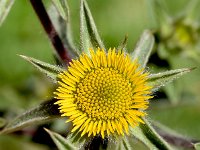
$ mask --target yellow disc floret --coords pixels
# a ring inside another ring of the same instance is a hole
[[[99,49],[95,52],[90,48],[90,57],[83,53],[78,60],[73,60],[68,68],[68,70],[58,75],[60,79],[59,86],[56,93],[58,101],[55,103],[59,105],[62,116],[68,116],[68,121],[72,121],[73,127],[72,132],[78,130],[82,136],[87,133],[89,136],[93,134],[93,136],[100,134],[103,138],[112,134],[124,135],[124,130],[128,135],[129,131],[129,126],[134,127],[143,122],[141,118],[142,116],[147,115],[143,112],[148,106],[148,100],[153,96],[150,96],[151,92],[151,88],[147,83],[148,73],[144,73],[143,69],[139,69],[139,66],[136,61],[132,62],[129,56],[120,51],[116,52],[110,49],[107,54],[104,50]]]
[[[98,120],[117,119],[124,114],[126,110],[128,110],[131,105],[131,101],[133,88],[132,89],[131,85],[128,80],[125,79],[122,74],[118,73],[119,72],[111,68],[99,68],[95,70],[93,70],[87,74],[83,80],[77,85],[77,88],[76,103],[79,109],[86,113],[90,118],[95,121]]]

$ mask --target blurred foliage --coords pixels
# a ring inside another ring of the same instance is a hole
[[[200,7],[200,1],[194,0],[187,2],[183,5],[180,3],[184,9],[182,9],[177,6],[178,10],[174,12],[170,10],[172,4],[167,1],[161,0],[151,0],[147,2],[150,6],[153,18],[156,25],[155,32],[156,42],[155,51],[153,55],[155,59],[156,56],[158,61],[152,60],[153,64],[156,65],[155,69],[161,69],[165,68],[172,69],[178,68],[182,66],[194,66],[198,67],[200,62],[199,60],[200,54],[200,25],[198,11]],[[179,103],[184,96],[182,95],[190,94],[194,94],[196,100],[199,99],[199,94],[195,92],[198,87],[199,83],[197,75],[199,73],[199,69],[195,71],[197,72],[192,74],[192,77],[188,78],[187,77],[175,82],[172,84],[164,88],[169,100],[174,104]],[[164,66],[162,62],[166,62]],[[183,86],[185,85],[191,85],[189,86]]]
[[[21,136],[4,135],[2,136],[1,134],[0,139],[0,143],[1,147],[0,149],[3,150],[28,150],[26,149],[33,150],[48,150],[48,147],[47,146],[38,144],[31,142],[30,141],[28,138],[25,138]]]
[[[53,58],[52,53],[53,49],[41,25],[28,0],[15,1],[15,2],[8,16],[0,28],[0,115],[9,119],[32,106],[39,102],[48,98],[54,86],[32,67],[16,54],[21,54],[33,57],[46,62],[53,63]],[[127,33],[128,35],[128,43],[127,47],[130,51],[133,49],[136,41],[144,29],[153,29],[159,31],[160,27],[153,16],[151,8],[145,0],[110,0],[105,2],[98,0],[88,0],[89,5],[98,29],[103,40],[107,47],[117,47]],[[200,70],[198,69],[178,80],[175,88],[178,95],[179,103],[174,107],[167,101],[160,98],[166,99],[166,96],[161,95],[155,96],[155,100],[151,105],[149,117],[157,120],[184,135],[196,139],[200,139],[199,121],[200,111],[200,95],[199,91],[200,87],[200,82],[199,78]],[[199,62],[180,54],[168,53],[164,52],[157,55],[156,60],[152,55],[151,60],[150,68],[156,71],[165,68],[199,67]],[[30,139],[25,139],[20,136],[7,135],[5,136],[0,136],[0,141],[1,149],[23,149],[49,149],[48,147],[30,142]],[[72,31],[74,34],[74,40],[78,48],[79,42],[79,1],[69,0],[69,4],[71,9]],[[189,3],[185,0],[169,1],[165,0],[165,6],[172,17],[181,14]],[[172,42],[178,37],[183,37],[182,34],[185,35],[185,31],[190,31],[187,25],[181,26],[178,22],[175,27],[179,33],[168,40]],[[187,42],[191,40],[196,32],[192,30],[192,35],[186,33],[188,36],[180,41]],[[162,65],[162,60],[167,60],[168,65]],[[200,51],[197,46],[196,51]],[[161,61],[157,61],[157,56]],[[194,21],[200,22],[199,19]],[[198,36],[197,40],[200,40]]]

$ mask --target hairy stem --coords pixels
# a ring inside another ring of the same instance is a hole
[[[68,64],[71,60],[71,59],[67,50],[64,46],[64,44],[63,44],[50,19],[44,6],[42,2],[42,0],[30,0],[31,4],[37,15],[40,20],[40,21],[48,36],[58,55],[63,62],[64,64]]]

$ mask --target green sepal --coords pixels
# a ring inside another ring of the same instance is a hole
[[[61,115],[58,108],[58,105],[53,104],[57,101],[55,99],[51,99],[51,100],[46,101],[32,109],[29,110],[19,116],[6,125],[0,132],[0,134],[5,134],[20,130],[24,128],[25,127],[38,124],[42,124],[50,121],[56,118],[59,118]]]
[[[141,68],[145,68],[147,63],[149,59],[149,57],[153,48],[154,42],[154,40],[155,42],[154,37],[150,30],[145,30],[141,36],[139,40],[136,45],[136,47],[131,54],[132,61],[133,60],[138,60],[138,64],[139,63]]]
[[[46,131],[50,136],[56,145],[59,150],[76,150],[79,148],[77,147],[67,138],[62,137],[61,135],[55,132],[51,131],[47,129],[45,129]]]
[[[1,26],[8,14],[14,2],[14,0],[1,0],[0,3],[0,26]]]
[[[20,56],[29,62],[43,73],[45,74],[55,82],[57,81],[57,75],[61,72],[65,71],[64,69],[58,66],[52,65],[45,62],[43,62],[34,58],[22,55],[18,55]]]
[[[179,69],[167,71],[155,74],[151,74],[148,79],[148,81],[149,85],[153,86],[153,90],[156,90],[161,87],[166,85],[167,83],[171,82],[176,79],[185,74],[190,72],[194,69],[196,68],[182,68],[184,69]]]
[[[101,48],[105,49],[105,47],[99,35],[93,18],[87,3],[86,0],[81,0],[80,9],[80,41],[81,51],[85,52],[85,53],[89,54],[89,48],[93,48],[94,49],[98,47]]]

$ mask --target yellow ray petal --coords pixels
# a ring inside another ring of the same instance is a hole
[[[95,121],[93,127],[92,132],[93,130],[93,135],[94,137],[97,133],[97,127],[98,121]]]
[[[102,120],[99,120],[97,128],[97,135],[100,131],[102,126]]]
[[[88,136],[88,137],[92,134],[93,130],[92,131],[94,122],[92,120],[88,126],[87,132],[89,133]]]

